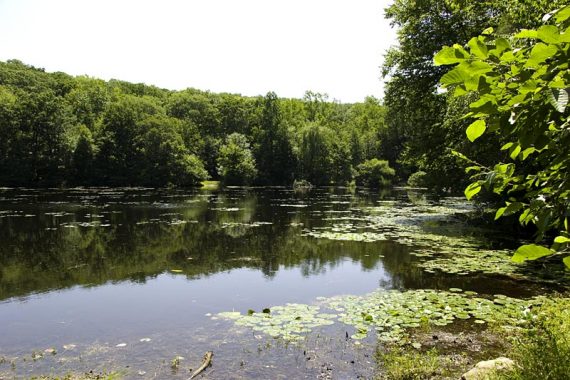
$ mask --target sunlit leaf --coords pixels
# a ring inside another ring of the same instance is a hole
[[[483,120],[478,120],[469,125],[469,126],[466,131],[467,136],[470,141],[472,142],[476,140],[478,138],[485,132],[486,128],[486,122]]]
[[[563,236],[557,236],[554,240],[555,243],[563,244],[564,243],[570,243],[570,238]]]
[[[446,46],[437,53],[434,58],[434,63],[436,66],[453,64],[461,62],[470,57],[469,55],[463,48],[455,46],[453,47],[448,47]]]
[[[548,248],[533,244],[528,245],[524,245],[518,248],[515,252],[512,258],[512,262],[521,263],[528,260],[535,260],[539,258],[551,255],[556,252]]]
[[[471,200],[475,195],[479,193],[481,189],[481,185],[477,182],[473,183],[472,183],[465,189],[464,193],[467,199],[467,200]]]
[[[556,44],[560,42],[560,34],[557,27],[553,25],[544,25],[539,28],[537,32],[537,37],[541,40],[547,43],[552,44]]]

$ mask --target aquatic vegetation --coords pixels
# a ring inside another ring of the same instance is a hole
[[[316,238],[320,238],[332,240],[345,241],[350,241],[373,242],[387,240],[387,236],[385,234],[370,232],[363,232],[359,233],[355,232],[351,232],[317,231],[312,231],[310,232],[306,232],[303,236],[311,236]]]
[[[308,333],[315,327],[334,324],[335,314],[322,313],[319,306],[298,304],[288,304],[284,306],[276,306],[269,309],[265,309],[261,312],[255,312],[250,309],[245,316],[239,312],[225,312],[217,314],[219,317],[229,319],[234,321],[236,325],[252,328],[255,331],[264,333],[275,338],[282,338],[289,341],[295,341],[301,339],[304,333]]]
[[[425,325],[445,326],[452,323],[456,319],[472,319],[476,324],[496,323],[506,326],[515,326],[522,322],[525,311],[532,305],[540,303],[541,299],[522,300],[499,295],[494,300],[478,297],[474,294],[461,293],[457,288],[452,292],[420,289],[403,292],[397,291],[377,291],[364,296],[349,296],[334,298],[326,302],[331,308],[339,312],[339,321],[352,326],[358,331],[352,337],[356,339],[361,339],[367,336],[369,331],[375,330],[381,341],[392,342],[397,341],[403,337],[407,328],[415,328]]]
[[[396,342],[407,336],[407,329],[430,325],[445,326],[453,323],[456,319],[471,320],[478,325],[490,323],[505,326],[517,326],[523,323],[530,307],[543,303],[544,297],[538,297],[527,300],[513,298],[502,295],[495,295],[494,299],[481,298],[474,292],[464,292],[456,287],[447,291],[425,290],[412,290],[403,292],[395,290],[379,290],[363,296],[344,296],[328,298],[320,298],[318,305],[289,304],[271,308],[271,312],[256,313],[252,311],[245,315],[238,312],[224,312],[216,316],[232,320],[236,325],[248,327],[273,337],[294,341],[300,339],[303,333],[309,333],[313,328],[333,324],[336,320],[352,327],[357,331],[350,338],[357,340],[367,337],[371,331],[375,331],[379,339],[384,342]]]
[[[440,271],[450,274],[464,275],[476,273],[493,274],[500,274],[514,276],[520,271],[521,266],[511,261],[509,251],[474,250],[476,249],[460,249],[455,255],[448,255],[421,262],[417,264],[428,272]]]

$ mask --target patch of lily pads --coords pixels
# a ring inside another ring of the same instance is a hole
[[[476,324],[496,324],[509,327],[523,324],[530,308],[543,302],[543,296],[526,300],[513,298],[502,295],[496,295],[491,298],[479,297],[477,293],[456,288],[452,288],[448,291],[426,290],[411,290],[403,292],[395,290],[379,290],[363,296],[344,296],[328,298],[319,298],[319,305],[288,304],[284,306],[278,306],[259,312],[249,311],[246,315],[239,312],[226,312],[218,314],[217,317],[233,320],[236,325],[250,328],[274,338],[281,338],[288,341],[298,341],[315,328],[333,324],[336,320],[356,329],[351,339],[359,340],[367,337],[372,330],[382,342],[397,342],[406,338],[408,330],[422,326],[446,326],[457,320],[471,320]]]
[[[370,331],[374,330],[382,342],[397,342],[405,337],[407,329],[430,325],[439,326],[446,326],[457,320],[470,320],[478,324],[496,323],[502,326],[516,326],[524,323],[526,314],[532,305],[541,303],[541,297],[525,300],[513,298],[502,295],[497,295],[492,299],[479,297],[475,292],[464,292],[460,289],[453,288],[448,291],[424,290],[413,290],[402,292],[394,290],[388,291],[377,291],[364,296],[347,296],[329,299],[325,304],[338,312],[339,321],[354,327],[357,331],[351,338],[356,339],[365,338]]]
[[[506,251],[476,250],[462,249],[459,254],[453,254],[435,258],[421,262],[418,265],[426,271],[432,273],[437,271],[450,274],[465,275],[477,273],[490,274],[501,274],[514,277],[520,272],[521,266],[515,263],[510,260],[510,252]]]
[[[334,218],[326,218],[327,225],[303,230],[303,236],[320,239],[369,243],[385,241],[393,241],[410,247],[409,254],[417,258],[416,265],[428,273],[440,272],[455,275],[479,274],[508,276],[514,278],[526,279],[536,282],[568,281],[568,275],[563,272],[547,272],[535,267],[515,263],[510,260],[512,252],[507,250],[492,250],[484,247],[481,237],[473,236],[474,228],[466,225],[457,218],[457,214],[463,214],[471,211],[471,207],[466,207],[465,202],[450,198],[437,205],[431,204],[419,205],[406,203],[382,202],[376,206],[350,210],[351,215]],[[482,235],[481,231],[475,235]]]
[[[227,312],[219,313],[218,317],[234,320],[236,325],[248,327],[257,332],[263,333],[274,338],[282,338],[288,341],[296,341],[302,339],[304,334],[308,333],[315,327],[333,324],[337,316],[334,314],[321,313],[319,306],[299,304],[288,304],[284,306],[276,306],[270,309],[265,309],[261,312],[257,312],[250,310],[244,315],[239,312]]]

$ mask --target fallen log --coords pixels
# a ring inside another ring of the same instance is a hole
[[[213,356],[213,352],[208,350],[204,356],[204,357],[202,365],[193,373],[189,379],[190,380],[195,378],[209,366],[211,365],[212,360]]]

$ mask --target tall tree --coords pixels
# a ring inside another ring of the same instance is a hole
[[[259,181],[264,184],[271,184],[282,185],[291,184],[293,180],[296,165],[290,139],[288,135],[286,127],[282,121],[279,101],[275,93],[270,92],[263,98],[261,118],[259,126],[256,135],[256,146],[255,150],[259,171]]]

